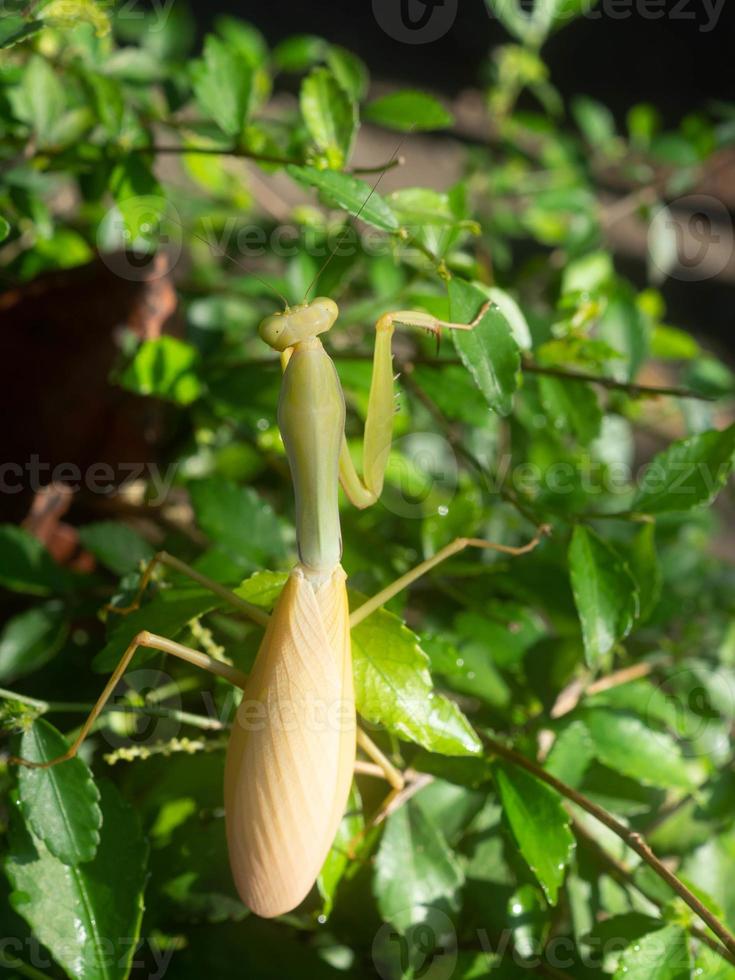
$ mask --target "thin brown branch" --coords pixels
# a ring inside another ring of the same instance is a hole
[[[555,377],[566,380],[581,381],[597,385],[610,390],[621,390],[632,396],[669,396],[693,399],[705,401],[716,401],[713,397],[699,393],[687,388],[676,386],[654,386],[622,381],[616,379],[565,368],[546,366],[540,365],[527,358],[523,358],[523,370],[532,373]]]
[[[573,819],[572,823],[575,835],[595,857],[602,864],[606,867],[610,875],[622,884],[634,888],[650,902],[662,910],[665,903],[645,892],[635,878],[633,873],[629,868],[606,851],[581,823]],[[728,962],[735,966],[735,956],[706,932],[694,924],[688,927],[691,934]]]
[[[191,146],[175,144],[154,144],[144,147],[134,147],[130,152],[143,154],[160,155],[182,155],[186,154],[226,156],[252,160],[256,162],[284,166],[288,165],[303,166],[305,161],[301,159],[290,158],[272,154],[265,154],[239,147],[229,147],[221,148],[195,145]],[[402,165],[405,161],[405,157],[397,156],[396,158],[381,164],[367,167],[353,167],[349,172],[355,174],[368,174],[382,173]]]
[[[689,907],[715,934],[729,953],[735,957],[735,937],[727,928],[654,853],[641,834],[625,826],[609,813],[575,789],[562,782],[534,762],[490,736],[483,735],[483,741],[491,752],[525,770],[589,813],[609,829],[639,856]]]

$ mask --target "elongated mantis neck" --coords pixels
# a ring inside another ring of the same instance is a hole
[[[278,410],[278,422],[289,462],[294,487],[298,552],[304,573],[315,587],[326,579],[340,562],[342,549],[338,502],[339,459],[345,424],[345,408],[343,392],[333,363],[318,338],[314,337],[294,345],[283,378]]]

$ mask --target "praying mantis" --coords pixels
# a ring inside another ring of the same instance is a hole
[[[243,691],[227,747],[224,786],[225,822],[231,869],[238,893],[246,906],[262,917],[275,917],[296,908],[311,890],[332,844],[344,812],[352,780],[358,745],[381,769],[395,795],[403,788],[403,776],[357,724],[352,674],[350,630],[394,596],[448,558],[468,547],[492,549],[516,556],[529,551],[538,543],[539,534],[523,546],[511,547],[476,538],[457,538],[350,613],[343,567],[338,493],[340,483],[352,505],[365,509],[381,496],[392,436],[394,404],[391,339],[396,325],[429,330],[438,336],[443,329],[471,330],[483,318],[488,302],[469,324],[445,322],[419,310],[385,313],[376,323],[371,384],[364,428],[362,477],[351,459],[345,436],[345,399],[336,369],[320,338],[338,321],[338,305],[330,298],[319,298],[268,316],[258,327],[262,340],[280,354],[283,374],[277,415],[294,487],[298,559],[270,615],[163,551],[154,557],[143,573],[136,602],[144,592],[157,563],[167,565],[216,592],[241,613],[266,627],[251,675],[163,636],[143,631],[134,636],[73,743],[63,755],[44,764],[15,758],[14,762],[43,769],[74,757],[140,646],[170,654],[225,679]],[[315,703],[326,710],[314,712]]]

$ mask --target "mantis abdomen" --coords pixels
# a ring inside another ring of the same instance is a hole
[[[256,665],[244,693],[228,747],[225,781],[225,805],[228,843],[234,879],[243,902],[257,914],[269,917],[289,911],[301,902],[314,883],[329,850],[346,805],[355,760],[356,727],[345,572],[338,564],[328,579],[314,589],[299,565],[293,570],[278,601],[260,647]]]

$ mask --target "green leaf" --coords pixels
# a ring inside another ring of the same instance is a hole
[[[322,913],[327,919],[333,910],[337,887],[351,863],[350,849],[366,827],[362,809],[362,803],[357,786],[353,782],[344,817],[341,822],[334,840],[317,879],[317,886],[323,901]]]
[[[386,201],[373,191],[370,185],[356,177],[330,170],[317,170],[313,168],[290,165],[286,168],[292,178],[303,184],[317,188],[328,204],[345,210],[355,218],[359,215],[360,219],[384,231],[397,231],[399,227],[398,220]]]
[[[66,586],[67,579],[62,569],[58,567],[40,541],[23,529],[12,525],[0,525],[0,584],[13,591],[38,595],[45,595],[62,590]]]
[[[518,385],[518,374],[520,366],[520,352],[509,325],[497,306],[491,306],[472,331],[451,330],[453,342],[461,359],[486,399],[491,409],[502,415],[508,415],[512,407],[512,396]],[[455,277],[449,282],[450,315],[453,322],[470,323],[487,300],[480,290],[468,283]]]
[[[79,538],[82,545],[94,555],[103,564],[117,574],[121,576],[138,569],[141,564],[153,558],[154,550],[147,542],[128,526],[112,521],[105,521],[86,525],[79,529]]]
[[[711,503],[725,483],[732,469],[735,451],[735,423],[722,431],[711,430],[673,443],[653,459],[647,468],[633,503],[633,509],[653,514],[674,511],[683,511]]]
[[[272,609],[288,578],[289,572],[278,572],[266,570],[256,572],[240,584],[234,591],[240,597],[253,604],[265,609]]]
[[[218,477],[214,477],[190,483],[189,490],[198,523],[213,542],[246,570],[262,565],[269,559],[284,556],[283,525],[270,506],[251,487],[241,487],[236,484]]]
[[[38,54],[34,54],[28,59],[19,88],[9,91],[14,113],[18,118],[29,125],[33,131],[37,141],[42,145],[46,145],[51,139],[55,125],[61,117],[66,106],[66,98],[64,86],[46,60]]]
[[[582,445],[588,445],[599,435],[602,419],[602,412],[594,389],[587,383],[540,375],[538,379],[540,399],[544,409],[554,427],[574,434]]]
[[[36,33],[43,28],[44,24],[39,20],[25,21],[21,15],[6,14],[0,22],[0,49],[8,48],[22,41]]]
[[[33,839],[19,821],[14,821],[4,870],[14,890],[10,899],[15,911],[24,918],[37,938],[63,967],[69,977],[79,980],[124,980],[128,975],[140,932],[147,859],[147,844],[140,830],[135,811],[123,801],[114,785],[106,782],[101,788],[103,823],[101,840],[94,861],[78,866],[68,866],[57,860],[40,840]]]
[[[47,769],[20,767],[18,776],[20,807],[27,822],[36,837],[43,841],[51,854],[66,865],[78,865],[93,859],[99,843],[102,814],[98,805],[99,793],[87,764],[79,756]],[[23,735],[20,745],[19,757],[35,762],[48,762],[64,754],[68,748],[68,744],[61,734],[43,718],[38,718]]]
[[[579,786],[591,762],[595,756],[595,745],[587,728],[581,720],[575,719],[564,728],[558,735],[546,760],[545,769],[559,780],[575,788]]]
[[[403,90],[385,96],[369,103],[363,110],[364,119],[391,129],[407,132],[415,130],[435,130],[451,127],[454,123],[453,117],[438,100],[421,91]]]
[[[99,672],[109,672],[117,665],[131,641],[140,631],[145,630],[174,639],[180,634],[191,620],[224,605],[224,601],[207,590],[162,589],[150,603],[123,617],[111,618],[113,627],[106,644],[93,660],[92,667]],[[139,664],[154,655],[153,651],[140,648],[133,662]]]
[[[159,184],[152,172],[149,163],[139,155],[131,154],[118,163],[112,173],[110,180],[110,189],[124,224],[124,228],[132,243],[141,237],[145,241],[153,241],[167,203]]]
[[[320,152],[324,155],[327,166],[333,169],[340,169],[348,160],[357,129],[357,110],[353,101],[328,68],[315,68],[303,81],[300,93],[301,112],[310,135]]]
[[[238,138],[242,133],[250,112],[253,86],[253,70],[248,60],[241,51],[210,34],[204,41],[204,58],[194,64],[192,69],[194,93],[201,110],[229,136]]]
[[[580,715],[592,738],[597,758],[605,765],[646,785],[661,787],[681,788],[691,790],[694,784],[678,745],[669,734],[648,727],[643,720],[631,713],[595,708],[582,711]]]
[[[351,635],[356,702],[358,711],[368,722],[382,725],[398,737],[415,742],[428,750],[448,755],[472,755],[481,751],[481,743],[460,709],[452,702],[434,691],[428,667],[430,659],[421,648],[418,639],[399,618],[381,608],[353,628]]]
[[[158,339],[144,342],[138,349],[132,361],[119,377],[119,383],[129,390],[142,395],[154,396],[182,405],[189,405],[201,395],[202,386],[196,371],[199,360],[198,351],[192,346],[174,337],[163,336]]]
[[[331,44],[326,55],[327,64],[337,80],[353,101],[359,102],[364,96],[369,82],[368,70],[361,59],[351,52],[341,47]]]
[[[572,103],[572,109],[575,120],[586,139],[593,147],[602,148],[608,145],[614,140],[616,135],[615,120],[610,110],[602,103],[586,96],[577,96]]]
[[[655,526],[649,523],[644,525],[634,537],[629,550],[629,558],[630,570],[638,587],[640,609],[639,616],[641,622],[645,622],[653,611],[660,597],[663,583],[663,574],[656,550],[655,531]]]
[[[0,216],[0,242],[4,241],[10,233],[10,229],[11,227],[8,221],[4,217]]]
[[[31,673],[50,660],[61,648],[68,633],[68,628],[61,603],[54,602],[41,605],[37,605],[9,619],[0,634],[0,680],[8,682]]]
[[[574,529],[568,553],[570,577],[575,603],[579,614],[587,662],[592,669],[598,668],[602,659],[617,643],[629,633],[638,614],[638,591],[627,566],[609,546],[591,530],[578,524]]]
[[[314,35],[294,35],[283,40],[274,48],[273,55],[274,63],[280,70],[295,73],[304,71],[323,60],[328,43],[322,38]]]
[[[520,851],[531,870],[538,880],[550,904],[555,905],[565,872],[575,848],[575,841],[570,828],[570,818],[558,794],[548,786],[518,767],[498,764],[495,770],[495,780],[504,811]]]
[[[670,925],[642,937],[624,951],[614,976],[614,980],[691,980],[692,968],[688,934],[680,925]]]
[[[438,905],[458,910],[459,892],[464,883],[464,876],[458,861],[438,828],[413,800],[389,815],[375,862],[374,892],[382,919],[392,923],[400,932],[425,919]]]

